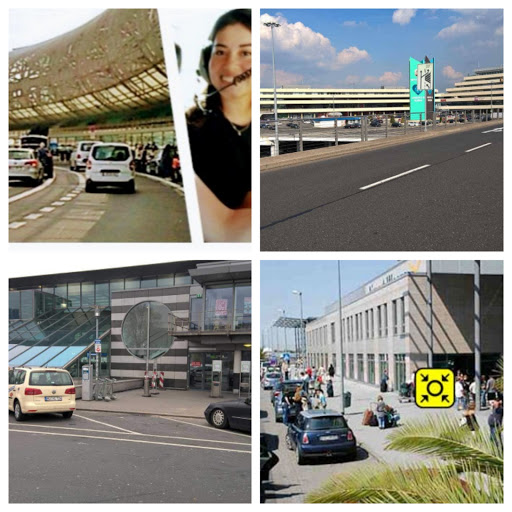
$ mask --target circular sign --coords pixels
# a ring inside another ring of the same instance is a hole
[[[163,355],[170,349],[175,338],[169,334],[169,317],[171,314],[169,308],[165,305],[159,302],[153,301],[146,301],[134,305],[128,312],[122,321],[121,336],[123,343],[130,354],[140,359],[155,359]]]

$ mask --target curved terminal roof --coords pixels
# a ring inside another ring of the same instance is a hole
[[[76,29],[50,40],[31,46],[13,50],[9,55],[9,126],[10,130],[28,128],[34,125],[51,125],[87,121],[113,112],[140,111],[154,108],[160,104],[170,112],[169,93],[157,9],[110,9]]]

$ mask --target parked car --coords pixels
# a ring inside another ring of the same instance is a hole
[[[274,129],[274,125],[273,125],[269,123],[260,123],[260,129]]]
[[[375,127],[380,127],[382,124],[382,120],[378,119],[372,119],[371,123],[370,121],[370,126]]]
[[[354,460],[357,455],[357,443],[354,433],[349,427],[343,415],[333,410],[313,410],[303,411],[299,413],[294,423],[289,424],[286,439],[287,449],[295,451],[296,460],[299,465],[303,464],[307,458],[326,457],[344,457]]]
[[[52,413],[61,413],[65,419],[70,419],[76,408],[76,391],[70,373],[62,368],[21,367],[9,369],[9,386],[8,390],[9,400],[9,410],[14,412],[15,421],[23,421],[29,414]]]
[[[282,402],[285,395],[292,396],[296,390],[297,386],[303,386],[303,380],[289,380],[279,382],[275,388],[273,393],[271,393],[271,400],[274,406],[275,420],[277,422],[282,421],[283,414],[282,407]],[[298,411],[297,411],[295,407],[289,411],[289,417],[290,421],[294,418]]]
[[[403,125],[399,122],[396,121],[392,123],[391,126],[394,127],[400,127]]]
[[[348,125],[348,127],[352,129],[357,129],[361,128],[361,124],[357,122],[355,122]]]
[[[286,124],[288,125],[287,126],[291,128],[297,129],[299,128],[299,124],[291,122]]]
[[[244,400],[232,400],[212,403],[205,409],[204,414],[207,421],[213,426],[220,429],[229,428],[251,432],[251,397]]]
[[[118,186],[124,188],[128,193],[135,193],[135,165],[130,148],[127,144],[121,143],[97,143],[92,146],[86,166],[86,192],[93,192],[97,186]]]
[[[274,389],[276,385],[281,381],[282,376],[280,373],[276,372],[266,372],[262,381],[262,386],[264,390],[273,389]]]
[[[71,152],[70,161],[70,170],[75,171],[85,170],[90,152],[91,148],[96,143],[93,141],[81,141],[77,143],[77,147]]]
[[[9,148],[9,181],[14,180],[21,180],[26,181],[35,186],[39,185],[43,181],[44,175],[44,171],[43,164],[38,159],[33,149],[27,148]]]
[[[275,453],[269,449],[265,434],[260,434],[260,485],[265,481],[269,480],[270,475],[270,471],[279,461],[279,459]]]

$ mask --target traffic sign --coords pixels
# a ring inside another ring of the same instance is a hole
[[[101,353],[101,344],[95,344],[95,352],[97,353]]]
[[[452,407],[455,401],[455,378],[452,370],[446,369],[423,368],[416,371],[415,376],[415,397],[416,405],[422,408],[448,408]]]

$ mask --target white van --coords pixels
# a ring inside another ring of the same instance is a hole
[[[118,186],[123,188],[129,193],[135,193],[135,164],[130,147],[127,144],[111,142],[113,143],[97,143],[92,146],[86,166],[86,192],[93,192],[97,186]]]
[[[96,142],[94,141],[80,141],[77,145],[76,149],[72,151],[70,158],[70,171],[80,171],[81,169],[85,170],[90,151],[92,147]]]

